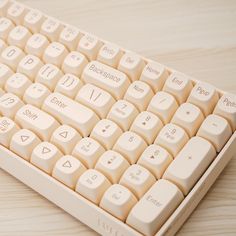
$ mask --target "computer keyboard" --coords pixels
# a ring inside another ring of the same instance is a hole
[[[195,80],[184,74],[111,43],[14,1],[2,0],[0,4],[0,161],[0,167],[33,189],[100,234],[111,236],[165,235],[170,236],[175,234],[197,205],[236,152],[236,95],[222,91],[207,83]]]

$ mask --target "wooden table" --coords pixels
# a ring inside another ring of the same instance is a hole
[[[42,0],[38,1],[30,0],[20,1],[40,9],[49,14],[103,38],[158,61],[201,80],[207,81],[222,89],[236,93],[236,0],[201,0],[197,1],[181,0],[144,1],[138,0],[107,1],[57,0]],[[91,230],[21,183],[0,169],[0,236],[42,236],[65,235],[69,236],[80,235],[97,235]],[[177,236],[224,235],[236,235],[236,155],[201,203],[179,232]]]

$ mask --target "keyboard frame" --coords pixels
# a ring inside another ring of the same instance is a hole
[[[100,234],[106,236],[141,236],[142,234],[123,222],[112,216],[112,215],[69,188],[31,163],[20,157],[5,147],[0,144],[0,168],[31,188],[68,213]],[[155,235],[156,236],[173,236],[181,227],[206,194],[217,178],[229,162],[236,152],[236,132],[235,130],[231,137],[217,156],[178,207],[172,214]],[[146,63],[154,61],[139,55]],[[71,25],[54,18],[64,26]],[[96,36],[102,43],[112,43],[102,39]],[[166,67],[167,71],[170,73],[177,71]],[[194,79],[188,76],[194,84],[200,81]],[[219,94],[223,94],[226,92],[216,89]],[[79,29],[83,35],[89,32]],[[125,52],[132,52],[132,51],[119,47]],[[35,9],[20,3],[28,9]],[[55,18],[44,13],[42,13],[47,17]],[[10,3],[18,3],[17,1],[11,0]]]

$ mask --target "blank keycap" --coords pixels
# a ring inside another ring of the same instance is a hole
[[[197,134],[197,135],[206,139],[212,143],[216,149],[217,152],[221,152],[220,151],[227,141],[232,134],[232,132],[229,124],[226,119],[223,118],[217,115],[211,114],[213,115],[209,115],[203,122]]]
[[[65,155],[67,156],[64,156],[58,160],[53,170],[52,175],[52,176],[60,181],[69,187],[73,189],[74,189],[77,181],[80,176],[84,173],[86,169],[79,160],[74,157],[70,155]]]
[[[31,154],[34,148],[41,142],[39,138],[31,131],[26,129],[21,129],[13,135],[11,141],[10,146],[10,150],[17,154],[26,160],[30,161]]]
[[[232,94],[224,94],[220,99],[217,104],[214,111],[214,114],[221,116],[227,120],[230,124],[233,132],[236,128],[236,96]]]
[[[117,184],[113,184],[110,188],[109,187],[103,196],[100,205],[100,207],[104,209],[111,214],[121,220],[124,221],[126,220],[128,214],[132,208],[137,202],[137,200],[130,190],[121,185]]]
[[[79,179],[76,186],[76,191],[83,196],[89,200],[96,204],[99,204],[104,193],[111,185],[111,184],[104,175],[96,170],[92,169],[88,169],[90,170],[85,171]]]
[[[183,199],[183,195],[179,189],[173,184],[165,180],[159,180],[154,184],[142,198],[133,208],[127,218],[127,223],[143,234],[149,236],[153,236],[178,206]]]
[[[169,166],[162,177],[176,184],[181,190],[186,196],[198,180],[215,157],[216,156],[216,152],[214,148],[211,143],[204,139],[200,137],[192,137],[185,146],[180,152]]]
[[[119,183],[122,185],[123,185],[132,191],[137,198],[140,199],[149,188],[155,183],[155,179],[153,175],[145,168],[137,164],[133,165],[131,165],[125,172],[121,178]]]
[[[49,174],[51,174],[56,162],[62,157],[62,154],[56,146],[48,142],[42,142],[36,146],[33,151],[31,157],[30,161],[31,163],[39,168]]]
[[[6,41],[9,33],[14,27],[14,26],[13,22],[10,19],[3,17],[0,20],[0,38],[4,40],[5,41]]]

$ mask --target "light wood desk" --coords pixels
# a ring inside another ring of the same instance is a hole
[[[236,0],[206,0],[196,1],[182,0],[134,1],[130,0],[115,1],[49,0],[22,0],[21,2],[40,9],[49,14],[65,21],[125,47],[186,73],[198,79],[210,82],[222,89],[236,93]],[[68,236],[81,235],[97,235],[91,230],[3,171],[0,169],[0,236],[44,236],[63,235]],[[177,236],[224,235],[236,235],[236,156],[234,157],[213,187],[180,231]]]

